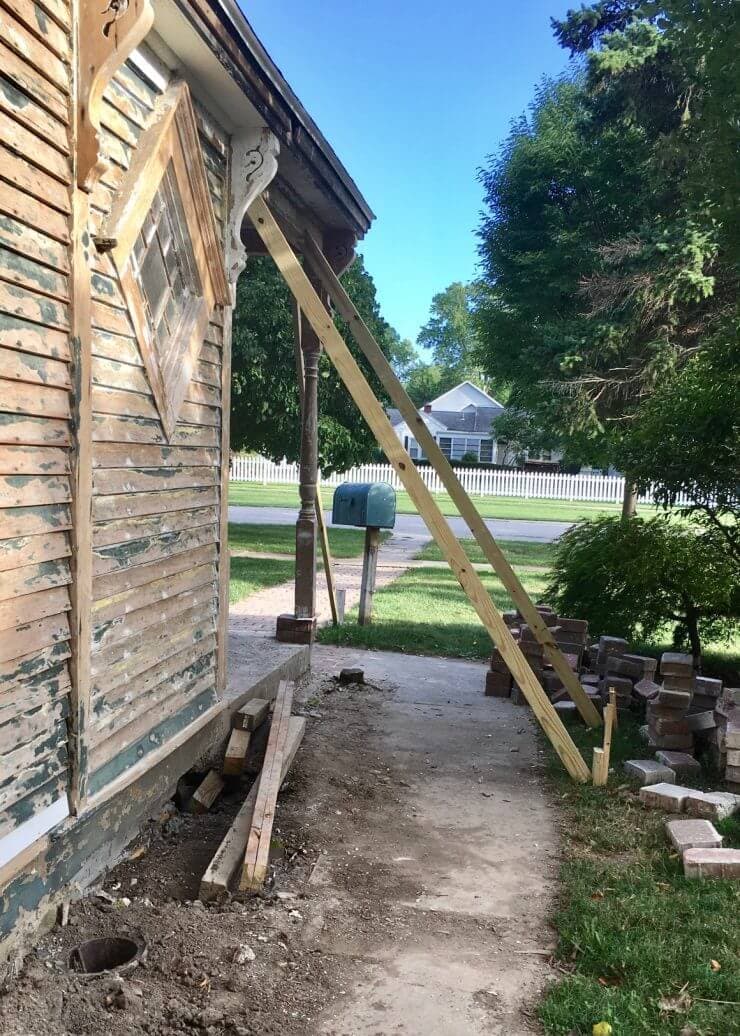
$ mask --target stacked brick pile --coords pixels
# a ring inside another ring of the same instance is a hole
[[[740,688],[725,688],[718,699],[714,714],[716,724],[711,746],[714,763],[723,775],[725,780],[733,791],[740,792]]]
[[[694,735],[687,718],[693,695],[694,681],[693,660],[691,655],[670,652],[662,654],[660,666],[662,685],[647,705],[649,743],[652,748],[694,753]]]

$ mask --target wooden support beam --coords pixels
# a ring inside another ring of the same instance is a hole
[[[609,689],[609,702],[605,709],[604,734],[603,747],[593,749],[592,777],[594,786],[602,786],[607,785],[609,769],[611,745],[613,730],[616,724],[617,713],[616,696],[615,690]]]
[[[286,752],[293,695],[293,686],[286,681],[282,681],[277,692],[272,722],[263,767],[261,772],[251,828],[249,834],[240,883],[240,890],[258,890],[263,884],[267,874],[270,844],[277,798],[282,780],[283,759]]]
[[[269,714],[270,703],[267,699],[253,698],[242,707],[235,715],[233,719],[233,726],[237,728],[249,731],[253,731],[264,722]]]
[[[188,804],[188,811],[192,813],[199,814],[206,813],[223,789],[224,783],[220,775],[214,770],[210,770],[194,793]]]
[[[309,235],[305,236],[304,259],[309,269],[331,298],[339,313],[348,324],[357,343],[372,366],[394,405],[400,412],[426,456],[435,469],[446,489],[514,603],[542,646],[546,657],[561,680],[585,722],[594,728],[600,725],[601,717],[585,693],[578,679],[552,635],[459,479],[400,382],[387,359],[315,240]]]
[[[589,768],[540,685],[505,623],[410,458],[400,443],[380,402],[376,397],[264,201],[259,197],[250,206],[249,215],[285,280],[390,462],[393,466],[459,582],[528,701],[534,713],[570,775],[578,781],[587,782],[590,776]]]
[[[358,624],[362,626],[371,624],[379,544],[379,528],[373,527],[366,527],[360,595],[358,611]]]
[[[231,733],[223,761],[222,772],[225,776],[240,776],[244,770],[251,737],[249,730],[238,728],[234,728]]]
[[[199,898],[204,902],[211,900],[227,892],[233,878],[243,861],[253,817],[259,784],[257,779],[219,846],[201,880]],[[305,733],[306,721],[305,717],[291,716],[288,737],[281,770],[281,783],[285,779]]]
[[[321,547],[333,626],[337,626],[341,623],[340,611],[338,605],[332,558],[324,515],[320,485],[317,481],[316,498],[316,512],[317,528]],[[305,377],[304,362],[301,341],[301,312],[297,302],[293,299],[294,340],[295,346],[296,371],[299,391],[301,411],[303,413],[305,393]]]

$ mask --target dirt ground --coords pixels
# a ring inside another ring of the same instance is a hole
[[[250,784],[236,780],[206,816],[192,816],[171,806],[151,821],[127,860],[104,877],[97,889],[71,907],[69,923],[45,936],[0,993],[0,1031],[8,1036],[140,1036],[261,1036],[267,1034],[342,1036],[520,1034],[539,1032],[533,1008],[539,991],[553,976],[547,961],[555,938],[545,922],[552,905],[554,868],[558,852],[555,823],[541,783],[540,758],[531,723],[523,709],[482,695],[483,669],[477,664],[317,647],[312,677],[301,687],[294,710],[308,715],[308,732],[280,798],[274,839],[274,877],[264,895],[205,905],[197,900],[199,880]],[[130,933],[146,939],[147,957],[132,971],[85,980],[68,970],[71,947],[85,939]],[[341,688],[333,678],[343,664],[363,666],[368,684]]]

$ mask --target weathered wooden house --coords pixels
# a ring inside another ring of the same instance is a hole
[[[227,657],[228,552],[226,543],[231,313],[235,281],[246,260],[241,227],[250,200],[269,187],[270,204],[297,250],[307,228],[339,269],[346,264],[373,217],[360,193],[231,0],[0,0],[0,894],[0,950],[34,927],[74,885],[84,886],[112,862],[181,775],[222,736],[250,681],[306,664],[306,648],[287,649],[282,661],[237,644],[238,680]],[[296,607],[295,640],[309,639],[301,629],[301,608]],[[307,410],[311,412],[309,347],[306,371]]]

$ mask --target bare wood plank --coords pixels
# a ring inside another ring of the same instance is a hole
[[[68,535],[64,532],[31,536],[16,537],[0,540],[0,572],[4,572],[28,565],[36,565],[69,557],[71,550]],[[0,528],[2,525],[2,515],[0,515]]]
[[[240,883],[240,890],[256,890],[262,885],[266,876],[269,859],[269,850],[277,798],[282,780],[283,757],[286,752],[293,695],[293,686],[284,680],[280,685],[276,696],[273,719],[269,735],[263,767],[259,780],[259,784],[252,822],[249,834]]]
[[[66,331],[69,327],[68,307],[45,296],[40,295],[29,289],[0,280],[0,307],[5,313],[51,327]]]
[[[219,450],[194,447],[175,447],[120,443],[101,443],[96,445],[93,461],[94,467],[111,468],[145,468],[191,466],[216,466],[219,461]]]
[[[173,675],[193,665],[202,657],[213,654],[215,646],[212,618],[208,617],[204,626],[200,612],[190,611],[178,617],[170,638],[160,636],[160,627],[150,628],[143,643],[127,650],[119,648],[114,654],[114,660],[102,669],[100,659],[95,660],[100,671],[93,674],[93,697],[94,725],[103,727],[115,713],[130,712],[130,705],[153,689],[165,683]],[[196,625],[191,619],[197,617]]]
[[[117,279],[97,271],[93,271],[91,279],[92,291],[93,299],[122,310],[126,310],[126,304],[119,285]]]
[[[25,155],[13,153],[5,146],[8,142],[4,140],[0,146],[0,177],[17,188],[39,201],[63,213],[70,212],[68,185],[60,182],[43,170],[38,168],[27,161]]]
[[[98,600],[93,603],[93,620],[97,625],[134,612],[158,602],[162,602],[215,581],[215,569],[213,563],[204,563],[195,568],[152,580],[146,584],[119,593],[110,597]],[[158,566],[151,566],[156,573]],[[141,573],[137,568],[136,573]]]
[[[102,302],[94,301],[91,307],[93,328],[131,337],[134,333],[127,312],[110,306]]]
[[[106,648],[139,634],[149,627],[170,621],[177,615],[215,599],[216,594],[215,589],[211,584],[207,583],[198,588],[119,616],[96,625],[93,635],[94,649]]]
[[[3,71],[0,75],[0,109],[9,115],[20,124],[33,132],[63,155],[69,154],[68,130],[66,123],[50,113],[33,99],[33,96],[18,88]]]
[[[35,2],[41,10],[46,12],[64,31],[68,33],[71,27],[71,17],[69,4],[64,0],[35,0]]]
[[[3,693],[17,692],[15,696],[22,699],[28,686],[43,679],[46,672],[51,669],[56,667],[68,658],[70,654],[68,642],[60,641],[37,649],[29,653],[0,662],[0,682],[3,688]]]
[[[60,641],[65,641],[69,639],[69,623],[66,613],[60,614],[28,623],[25,627],[14,629],[8,629],[0,632],[0,662],[7,662],[43,649]]]
[[[4,837],[26,820],[29,816],[42,810],[51,805],[65,794],[66,789],[64,777],[56,777],[31,793],[0,814],[0,837]]]
[[[69,33],[51,20],[45,17],[41,6],[32,0],[4,0],[8,5],[12,14],[37,38],[42,45],[54,53],[64,62],[68,62],[70,58],[70,46]]]
[[[57,505],[20,507],[3,509],[0,513],[0,527],[4,541],[13,538],[40,535],[68,530],[71,526],[71,515],[69,505]]]
[[[587,765],[536,678],[491,598],[441,513],[434,499],[407,453],[399,442],[384,410],[354,359],[263,199],[259,196],[248,209],[253,223],[286,282],[381,446],[413,500],[487,631],[498,648],[532,708],[535,715],[569,773],[575,780],[586,782],[590,775]]]
[[[0,407],[7,412],[34,416],[67,419],[71,416],[70,394],[68,390],[14,381],[0,380]]]
[[[68,445],[70,441],[70,434],[68,421],[59,419],[34,417],[18,414],[0,413],[0,442],[7,444],[14,444],[60,446]]]
[[[127,83],[120,74],[116,73],[113,79],[108,83],[104,95],[105,100],[110,104],[131,123],[140,130],[145,129],[150,120],[152,109],[150,105],[141,101],[128,87]]]
[[[0,445],[0,474],[4,475],[13,474],[51,474],[60,475],[69,473],[69,463],[67,451],[62,449],[30,446]]]
[[[92,347],[94,357],[119,361],[123,363],[143,367],[143,361],[139,351],[138,344],[135,339],[96,330],[93,334]]]
[[[0,630],[19,630],[47,617],[54,616],[69,610],[69,592],[66,586],[62,586],[32,594],[6,602],[0,603]]]
[[[255,781],[248,795],[205,872],[200,884],[199,897],[204,902],[214,899],[227,892],[236,872],[243,860],[252,823],[259,782]],[[291,716],[288,737],[281,770],[281,781],[284,781],[304,736],[306,723],[305,717]]]
[[[194,367],[193,378],[194,381],[215,386],[221,386],[221,369],[220,364],[215,364],[201,361]]]
[[[71,180],[71,170],[69,158],[61,153],[54,147],[44,141],[32,131],[27,129],[0,108],[0,137],[7,148],[48,174],[62,184],[69,185]]]
[[[69,271],[68,250],[64,245],[46,234],[33,229],[7,215],[0,214],[0,245],[4,250],[8,249],[15,253],[19,253],[52,269],[58,273],[65,274]]]
[[[34,740],[64,719],[68,713],[68,703],[65,696],[60,700],[55,701],[30,712],[23,712],[11,718],[0,726],[0,755],[5,754],[22,745]]]
[[[218,481],[218,469],[212,466],[201,467],[160,467],[140,469],[123,467],[111,468],[97,468],[94,474],[93,488],[96,494],[102,495],[159,491],[169,488],[177,488],[215,486]]]
[[[168,491],[93,497],[93,521],[99,522],[109,519],[116,519],[128,516],[158,514],[168,510],[189,509],[217,505],[219,501],[218,491],[210,486],[188,490],[172,490]]]
[[[253,731],[263,723],[269,715],[270,703],[267,699],[254,698],[249,701],[237,712],[233,718],[233,725],[238,729]]]
[[[68,668],[65,662],[61,662],[20,685],[9,688],[3,683],[0,690],[0,723],[4,724],[23,712],[28,712],[52,704],[69,692],[70,680]]]
[[[186,704],[214,686],[215,682],[215,672],[213,668],[208,672],[198,678],[184,677],[182,683],[177,679],[173,680],[171,686],[175,687],[175,692],[114,733],[110,738],[92,747],[90,754],[91,770],[95,770],[124,750],[170,716],[174,715]]]
[[[201,363],[214,367],[219,367],[221,362],[221,352],[219,348],[206,342],[201,346],[200,359]]]
[[[137,146],[140,133],[139,127],[122,111],[117,102],[115,95],[111,91],[104,95],[101,110],[101,124],[124,144],[133,148]]]
[[[197,788],[189,802],[187,808],[190,813],[198,814],[202,814],[208,811],[222,791],[224,787],[224,783],[221,777],[215,770],[211,770]]]
[[[120,417],[96,413],[93,418],[93,437],[95,442],[108,441],[156,444],[207,446],[218,446],[218,429],[214,427],[179,424],[173,436],[169,440],[165,435],[159,421],[135,417]]]
[[[218,516],[215,508],[208,507],[147,516],[118,519],[94,526],[94,546],[103,571],[109,563],[105,551],[101,549],[109,545],[123,544],[136,540],[154,540],[172,534],[204,527],[215,531]]]
[[[216,556],[215,544],[209,543],[180,553],[165,555],[151,563],[134,565],[96,577],[93,583],[93,601],[117,600],[122,595],[138,587],[146,587],[156,581],[165,586],[164,579],[207,563],[215,562]],[[146,603],[145,594],[141,594],[141,604]]]
[[[234,728],[231,732],[224,757],[222,769],[223,774],[227,776],[239,776],[244,772],[251,736],[249,731],[238,728]]]
[[[122,389],[128,392],[144,395],[148,400],[151,396],[151,388],[145,371],[141,362],[134,365],[114,359],[93,358],[93,383],[97,386],[101,386],[114,389]],[[148,416],[149,406],[147,412],[140,416]]]
[[[71,77],[69,67],[42,42],[23,22],[22,17],[13,17],[6,8],[0,6],[0,36],[9,47],[45,78],[64,92],[69,92]]]
[[[61,777],[66,772],[66,749],[60,745],[60,750],[38,761],[34,764],[25,768],[21,774],[4,782],[0,789],[0,813],[8,813],[32,792],[52,779]]]
[[[68,282],[66,276],[16,252],[0,247],[0,278],[7,283],[15,284],[66,303],[68,299]]]
[[[0,507],[27,507],[52,504],[67,503],[71,497],[69,482],[67,478],[56,476],[2,476],[0,480]]]
[[[8,219],[19,222],[25,226],[57,240],[61,244],[68,243],[68,222],[66,214],[55,209],[41,201],[32,193],[28,193],[26,189],[0,180],[0,211]],[[12,167],[0,165],[2,173],[13,171]],[[0,164],[8,153],[3,154],[0,148]]]
[[[70,390],[71,386],[69,367],[66,362],[52,359],[48,357],[4,348],[0,348],[0,378],[38,385],[55,387]],[[0,401],[1,407],[5,401]]]
[[[0,42],[0,67],[3,71],[2,75],[11,81],[64,124],[69,124],[69,99],[67,94],[41,76],[20,56],[6,46],[4,42]]]
[[[190,551],[196,548],[216,542],[216,526],[211,524],[195,528],[188,528],[158,536],[113,543],[111,546],[95,547],[93,564],[96,581],[92,592],[97,595],[100,578],[108,574],[123,571]]]
[[[116,71],[115,80],[145,108],[153,110],[159,93],[143,80],[129,61]]]
[[[69,337],[66,332],[56,331],[5,313],[0,313],[0,346],[40,355],[67,362],[70,358]],[[0,223],[5,219],[0,216]]]
[[[97,414],[109,414],[124,417],[139,417],[151,420],[159,419],[159,413],[152,396],[123,390],[119,390],[96,385],[93,389],[93,408]],[[183,424],[204,425],[218,427],[220,423],[220,409],[186,402],[181,405],[178,431]]]
[[[228,658],[230,587],[230,572],[231,558],[228,543],[228,496],[230,472],[230,426],[231,404],[231,343],[233,307],[227,307],[225,314],[226,323],[225,338],[230,346],[223,351],[223,360],[220,372],[223,405],[221,426],[220,493],[222,503],[219,526],[219,566],[218,570],[219,592],[218,647],[217,662],[217,683],[219,694],[225,693],[228,681]]]
[[[44,760],[55,757],[66,761],[66,727],[64,722],[59,722],[52,728],[43,732],[32,741],[24,745],[20,745],[3,757],[3,773],[6,778],[15,777],[25,772],[31,767]]]
[[[13,571],[6,571],[0,581],[0,601],[9,600],[48,589],[68,585],[71,581],[70,567],[67,559],[45,561],[35,564],[27,564]]]

